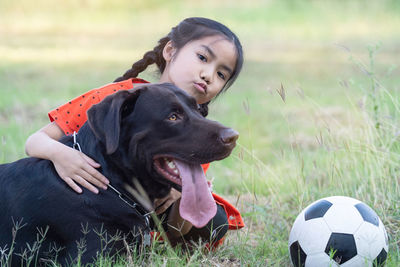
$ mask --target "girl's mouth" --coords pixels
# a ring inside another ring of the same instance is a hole
[[[207,93],[207,85],[203,83],[194,83],[195,88],[202,93],[205,94]]]

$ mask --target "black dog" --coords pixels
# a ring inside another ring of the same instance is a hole
[[[197,227],[203,226],[214,216],[216,207],[209,190],[200,164],[222,159],[230,154],[238,137],[237,132],[218,123],[203,118],[199,112],[196,101],[185,92],[170,84],[146,85],[128,91],[121,91],[109,96],[88,111],[88,122],[80,129],[77,140],[83,152],[101,164],[101,171],[109,180],[115,191],[109,188],[96,195],[85,190],[83,194],[77,194],[60,179],[51,161],[34,158],[25,158],[13,163],[0,165],[0,248],[11,248],[12,242],[14,255],[11,265],[19,265],[19,254],[36,244],[39,258],[51,258],[57,247],[57,260],[62,263],[76,262],[79,256],[81,263],[92,262],[103,246],[99,240],[99,235],[105,233],[109,236],[123,236],[128,243],[141,242],[141,237],[137,233],[147,231],[148,225],[141,209],[133,207],[131,199],[135,199],[126,188],[127,185],[135,189],[134,177],[138,180],[151,201],[166,196],[172,187],[182,191],[180,211],[182,217],[190,221]],[[106,250],[111,256],[125,250],[124,242],[116,237],[114,242]],[[60,142],[73,147],[73,136],[66,136]],[[14,236],[11,229],[16,226],[22,226]],[[82,245],[81,250],[77,246],[77,242]]]

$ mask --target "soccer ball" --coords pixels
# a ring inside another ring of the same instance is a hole
[[[349,197],[339,196],[334,196],[321,199],[314,202],[304,209],[297,217],[291,230],[289,238],[289,251],[292,263],[297,267],[303,266],[307,267],[322,266],[383,266],[387,257],[388,247],[388,237],[384,226],[377,214],[366,204],[358,200]]]

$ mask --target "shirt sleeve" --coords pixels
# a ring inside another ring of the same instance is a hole
[[[94,89],[68,102],[49,112],[48,115],[51,122],[56,122],[66,135],[72,134],[75,130],[77,132],[87,120],[87,110],[93,105],[98,103],[103,100],[106,96],[110,95],[120,90],[127,90],[133,88],[133,83],[137,84],[144,83],[144,80],[137,79],[133,81],[131,79],[116,83],[112,83],[99,88]]]
[[[81,126],[86,122],[87,118],[86,112],[91,106],[100,102],[101,101],[99,95],[101,94],[95,89],[79,96],[65,104],[49,112],[48,115],[51,122],[56,122],[59,127],[63,130],[66,135],[71,134],[75,131],[78,131]]]

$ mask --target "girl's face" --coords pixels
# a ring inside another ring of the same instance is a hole
[[[199,104],[206,103],[216,96],[222,89],[231,76],[235,67],[237,57],[236,52],[235,45],[222,36],[218,35],[214,35],[190,42],[177,51],[173,46],[171,42],[168,42],[163,51],[163,55],[166,62],[166,66],[160,78],[160,82],[169,82],[184,90],[195,98]]]

